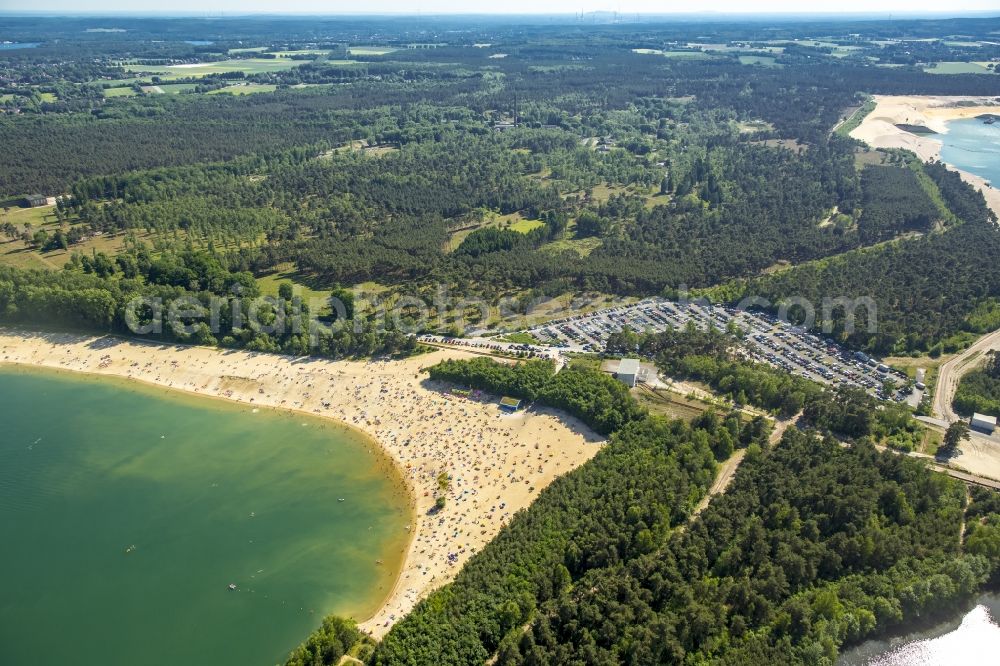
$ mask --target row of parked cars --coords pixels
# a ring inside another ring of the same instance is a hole
[[[853,353],[829,339],[824,339],[767,313],[738,310],[734,308],[693,302],[678,302],[661,299],[648,299],[633,305],[615,307],[549,322],[528,331],[542,343],[554,347],[576,351],[603,351],[609,336],[627,326],[637,331],[662,331],[668,328],[680,329],[692,322],[701,328],[710,325],[724,329],[732,322],[746,332],[756,359],[820,382],[859,387],[884,398],[900,396],[882,395],[885,380],[892,378],[898,385],[907,382],[906,376],[859,352]]]

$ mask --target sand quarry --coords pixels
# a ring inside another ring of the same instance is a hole
[[[412,495],[413,513],[409,542],[398,580],[375,615],[359,623],[363,629],[380,638],[424,596],[453,579],[466,560],[490,541],[518,510],[525,509],[550,482],[594,457],[605,441],[579,421],[545,408],[504,415],[490,396],[472,399],[450,394],[446,387],[430,382],[421,370],[447,358],[467,358],[473,355],[459,350],[442,350],[400,361],[333,361],[143,342],[113,337],[31,333],[0,329],[0,361],[127,378],[181,391],[333,418],[367,433],[396,464]],[[453,477],[444,511],[432,512],[441,472]]]
[[[947,121],[975,117],[985,114],[1000,114],[1000,104],[990,98],[951,96],[874,96],[877,106],[857,128],[850,132],[850,136],[876,148],[900,148],[912,151],[925,161],[940,160],[941,141],[931,135],[916,135],[896,126],[901,125],[923,126],[939,134],[948,133]],[[983,193],[990,207],[1000,216],[1000,190],[988,185],[985,179],[970,173],[956,169],[964,180]]]

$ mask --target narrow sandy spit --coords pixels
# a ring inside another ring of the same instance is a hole
[[[57,333],[35,333],[0,328],[0,363],[14,363],[127,378],[173,389],[265,407],[289,409],[338,420],[371,435],[397,465],[412,494],[415,524],[407,526],[411,536],[398,580],[378,612],[360,626],[380,638],[424,596],[453,579],[465,561],[484,546],[517,511],[528,506],[551,481],[594,457],[604,440],[580,422],[550,410],[536,409],[512,415],[501,414],[493,400],[474,400],[451,395],[419,371],[446,358],[465,358],[473,355],[457,350],[443,350],[401,361],[332,361],[134,341],[120,338]],[[449,473],[453,480],[443,512],[432,512],[440,472]]]
[[[916,135],[901,129],[897,125],[923,126],[939,134],[948,133],[947,121],[975,117],[985,114],[1000,114],[1000,104],[991,98],[951,96],[874,96],[876,107],[849,136],[876,148],[902,148],[912,151],[925,161],[940,160],[942,143],[932,135]],[[964,180],[983,193],[989,206],[1000,216],[1000,192],[995,183],[990,186],[985,179],[949,165],[954,170],[958,172]]]

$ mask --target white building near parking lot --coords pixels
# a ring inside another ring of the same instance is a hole
[[[986,433],[991,435],[996,427],[997,423],[997,417],[984,415],[978,413],[974,413],[971,419],[970,424],[971,429]]]
[[[635,387],[639,374],[640,363],[639,359],[622,359],[619,364],[616,374],[616,378],[630,387]]]

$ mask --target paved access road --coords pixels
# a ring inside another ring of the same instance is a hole
[[[952,402],[962,376],[970,370],[974,369],[984,353],[994,349],[1000,349],[1000,329],[982,337],[962,353],[943,364],[939,368],[933,405],[933,411],[934,415],[950,423],[962,418],[952,409]]]

